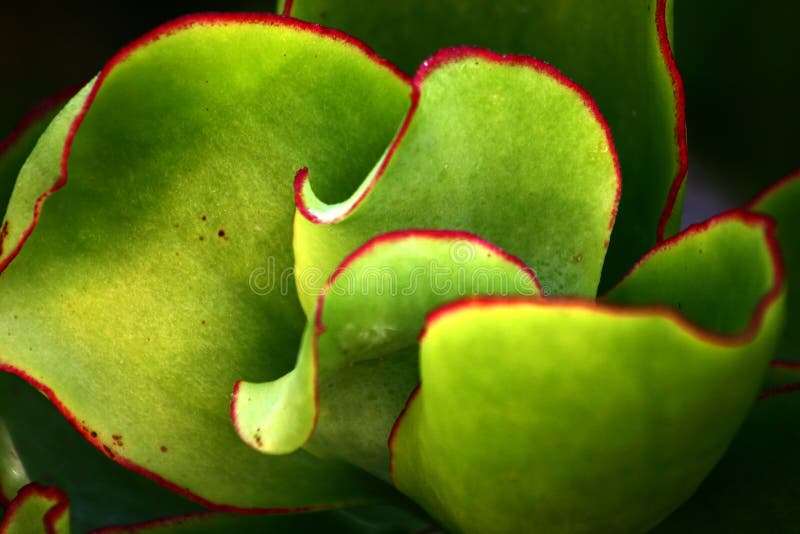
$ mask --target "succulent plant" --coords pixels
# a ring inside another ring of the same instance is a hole
[[[280,5],[281,14],[213,14],[188,16],[157,29],[120,51],[87,86],[36,111],[0,147],[0,202],[7,207],[0,240],[0,499],[6,508],[0,532],[306,532],[595,532],[792,529],[800,467],[794,456],[800,382],[796,327],[800,175],[789,176],[750,204],[679,232],[687,159],[682,86],[670,49],[671,7],[668,1],[540,2],[294,0]]]

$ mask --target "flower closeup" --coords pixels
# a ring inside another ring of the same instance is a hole
[[[796,342],[799,174],[786,178],[748,205],[679,231],[687,166],[683,87],[671,51],[671,5],[667,0],[586,2],[360,2],[297,0],[280,3],[279,14],[196,14],[169,22],[120,50],[86,86],[36,112],[0,147],[0,181],[5,212],[0,242],[0,507],[4,507],[0,532],[619,532],[726,531],[732,524],[756,528],[775,515],[779,532],[797,499],[776,477],[800,472],[792,453],[800,434],[787,433],[799,411]]]

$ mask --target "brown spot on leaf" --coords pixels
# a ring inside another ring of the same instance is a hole
[[[160,449],[162,453],[166,453],[168,450],[169,449],[165,446],[163,444],[160,448]]]
[[[201,218],[201,220],[205,221],[207,220],[207,216],[204,214],[202,214],[200,218]]]
[[[200,235],[199,238],[200,241],[203,241],[204,240],[204,236]]]
[[[254,439],[256,443],[260,448],[263,444],[261,436],[258,432],[254,435]]]
[[[225,233],[224,229],[220,229],[218,232],[218,236],[222,238],[224,238],[226,234]]]
[[[90,434],[92,438],[97,438],[97,432],[92,430]]]
[[[116,456],[115,455],[111,449],[107,445],[103,444],[103,449],[107,455],[111,458],[113,458]]]
[[[112,439],[114,440],[115,445],[119,447],[123,447],[124,445],[121,435],[112,435]]]

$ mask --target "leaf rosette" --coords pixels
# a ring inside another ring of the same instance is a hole
[[[682,90],[669,47],[669,8],[665,1],[591,6],[566,1],[560,9],[439,5],[455,22],[441,33],[422,24],[417,42],[378,32],[370,9],[309,0],[286,3],[285,14],[342,28],[346,33],[280,15],[202,15],[172,22],[125,48],[57,113],[41,117],[1,155],[0,176],[14,186],[2,228],[0,259],[0,367],[42,392],[74,428],[19,380],[4,373],[0,439],[0,486],[10,530],[24,513],[56,532],[73,525],[96,528],[91,511],[105,505],[111,522],[137,524],[135,530],[326,529],[369,532],[422,528],[431,522],[410,500],[452,531],[642,531],[656,526],[695,492],[733,442],[736,451],[762,419],[765,399],[735,439],[766,378],[776,391],[795,391],[792,362],[769,365],[776,350],[787,361],[794,343],[783,319],[794,320],[795,293],[786,291],[781,252],[791,281],[798,253],[791,240],[797,181],[791,178],[744,210],[730,212],[677,234],[685,169]],[[39,442],[70,435],[66,448],[81,470],[51,465]],[[386,502],[412,511],[371,524],[370,509],[332,510]],[[99,497],[73,481],[83,478],[141,499]],[[587,21],[603,16],[629,31],[621,42]],[[399,4],[381,13],[401,32],[413,15]],[[481,18],[510,29],[499,37],[470,31]],[[585,28],[583,37],[568,44],[556,38],[568,23]],[[662,529],[700,513],[690,500]],[[11,398],[26,406],[42,424],[28,425]],[[384,60],[348,33],[363,38],[401,67]],[[143,522],[173,514],[191,514],[175,522]],[[436,49],[411,78],[403,73]],[[727,476],[724,460],[708,480]],[[629,62],[626,52],[633,45],[642,53]],[[484,47],[446,47],[463,41]]]

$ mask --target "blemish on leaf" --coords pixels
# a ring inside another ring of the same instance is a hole
[[[112,439],[113,439],[115,444],[119,447],[123,447],[124,445],[121,435],[112,435]]]
[[[162,453],[166,453],[168,450],[169,449],[165,446],[163,444],[160,448],[160,449]]]
[[[200,235],[199,238],[200,241],[203,241],[204,240],[204,236]]]
[[[207,220],[207,216],[204,214],[202,214],[200,218],[202,221],[206,221]]]
[[[201,324],[204,325],[206,324],[206,321],[205,320],[201,320]]]
[[[116,456],[115,455],[111,449],[111,448],[104,444],[103,445],[103,449],[105,452],[110,458],[114,458]]]
[[[260,448],[263,444],[261,436],[258,432],[254,435],[254,439],[256,443]]]
[[[90,434],[92,438],[97,438],[97,432],[92,430]]]
[[[220,229],[218,232],[218,236],[222,238],[224,238],[226,234],[225,233],[224,229]]]

